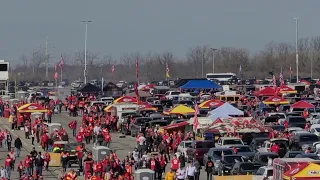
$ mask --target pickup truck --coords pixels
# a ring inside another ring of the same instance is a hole
[[[142,132],[144,132],[146,127],[146,123],[147,123],[152,120],[151,118],[141,117],[137,118],[135,118],[133,123],[130,123],[130,128],[129,126],[131,136],[134,137],[139,133]]]
[[[193,141],[190,147],[186,149],[187,154],[187,158],[190,159],[191,159],[195,158],[201,164],[203,164],[203,160],[204,154],[208,152],[210,148],[211,148],[215,147],[214,142],[214,141],[205,140],[203,141]]]

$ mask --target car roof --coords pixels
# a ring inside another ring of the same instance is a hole
[[[288,141],[288,139],[286,138],[274,138],[270,139],[271,143],[273,141],[279,141],[277,140],[284,141]]]
[[[271,152],[258,152],[255,154],[260,155],[278,155],[278,154]]]
[[[263,167],[259,167],[267,170],[273,170],[273,166],[261,166]]]
[[[213,148],[209,148],[212,149],[214,151],[228,150],[231,150],[232,152],[232,149],[228,147],[215,147]]]
[[[242,140],[240,138],[236,137],[221,137],[219,138],[223,140],[228,139],[239,139]]]
[[[310,129],[311,128],[320,128],[320,124],[315,124],[311,125]]]
[[[300,133],[295,134],[298,136],[309,135],[316,135],[309,132],[302,132]]]

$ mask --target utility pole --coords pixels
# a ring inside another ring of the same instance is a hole
[[[218,49],[212,48],[211,47],[212,53],[212,73],[215,73],[215,62],[214,55],[215,55],[214,52]]]
[[[85,45],[84,60],[84,84],[88,83],[87,82],[87,35],[88,27],[88,23],[92,22],[90,21],[83,21],[81,22],[85,23]]]
[[[296,82],[299,83],[299,77],[298,79],[299,75],[299,61],[298,46],[298,18],[294,18],[296,22],[296,42],[295,47],[296,45],[295,49],[296,47]]]
[[[45,51],[46,65],[46,78],[49,79],[48,70],[48,36],[46,36],[45,47]]]

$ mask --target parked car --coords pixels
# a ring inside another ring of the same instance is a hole
[[[266,137],[257,137],[259,138],[254,138],[250,144],[250,147],[254,150],[256,150],[260,148],[261,146],[262,148],[263,143],[270,138]]]
[[[237,150],[237,155],[240,155],[245,157],[249,159],[252,159],[253,158],[255,153],[253,151],[250,147],[249,145],[238,145],[234,146],[231,147],[235,147]]]
[[[291,127],[299,127],[304,128],[306,123],[306,119],[304,117],[300,116],[288,116],[286,119],[287,123],[288,121],[288,126]]]
[[[278,154],[270,152],[257,152],[254,157],[253,160],[253,161],[264,165],[264,166],[268,165],[268,157],[270,157],[272,159],[278,158],[279,156]]]
[[[320,124],[315,124],[311,125],[310,129],[310,133],[312,133],[318,136],[320,136]]]
[[[222,147],[218,147],[216,148],[210,148],[208,152],[204,154],[203,159],[203,163],[206,164],[208,160],[209,156],[210,157],[214,164],[215,172],[218,172],[219,164],[218,164],[222,157],[222,155],[232,155],[234,154],[231,148]]]
[[[235,137],[220,137],[217,143],[217,146],[223,146],[228,147],[238,145],[244,145],[243,141],[239,138]]]
[[[205,140],[203,141],[193,141],[190,147],[186,149],[187,154],[187,158],[190,159],[194,158],[201,164],[205,163],[203,162],[204,158],[204,154],[208,152],[210,149],[214,147],[214,141]]]
[[[259,168],[263,166],[262,164],[255,162],[239,162],[235,163],[232,170],[231,169],[231,174],[234,175],[242,175],[255,174]]]
[[[191,147],[193,141],[183,141],[178,145],[177,150],[177,151],[181,152],[186,158],[187,156],[187,149]]]
[[[312,151],[316,150],[313,148],[313,143],[319,141],[319,137],[317,135],[310,133],[298,133],[296,132],[290,139],[289,146],[291,150],[302,151],[300,150],[304,151],[308,149],[310,147]]]
[[[308,154],[304,153],[303,153],[296,155],[295,159],[296,158],[310,158],[316,160],[320,160],[320,158],[317,154],[313,153],[306,153]]]
[[[219,167],[218,169],[218,173],[219,177],[221,175],[223,176],[227,174],[230,174],[233,167],[236,162],[245,162],[244,158],[242,156],[238,155],[226,155],[222,156],[220,161],[217,162]]]
[[[305,153],[302,151],[288,151],[283,158],[294,158],[299,154]]]
[[[279,145],[280,148],[278,153],[280,157],[283,157],[286,153],[289,148],[287,147],[289,147],[289,143],[287,138],[272,138],[274,139],[267,140],[265,141],[261,147],[261,148],[258,149],[259,152],[270,152],[271,145],[275,143]]]
[[[255,174],[252,179],[255,180],[272,180],[273,178],[273,167],[271,166],[263,166],[259,168]]]

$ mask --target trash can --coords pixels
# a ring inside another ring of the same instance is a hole
[[[110,156],[108,155],[110,155],[110,151],[111,151],[108,147],[104,146],[94,146],[92,149],[93,160],[96,161],[100,161],[104,159],[105,159],[106,155]]]
[[[134,179],[141,180],[154,180],[154,173],[156,173],[152,170],[148,169],[138,169],[136,172],[135,170]]]

